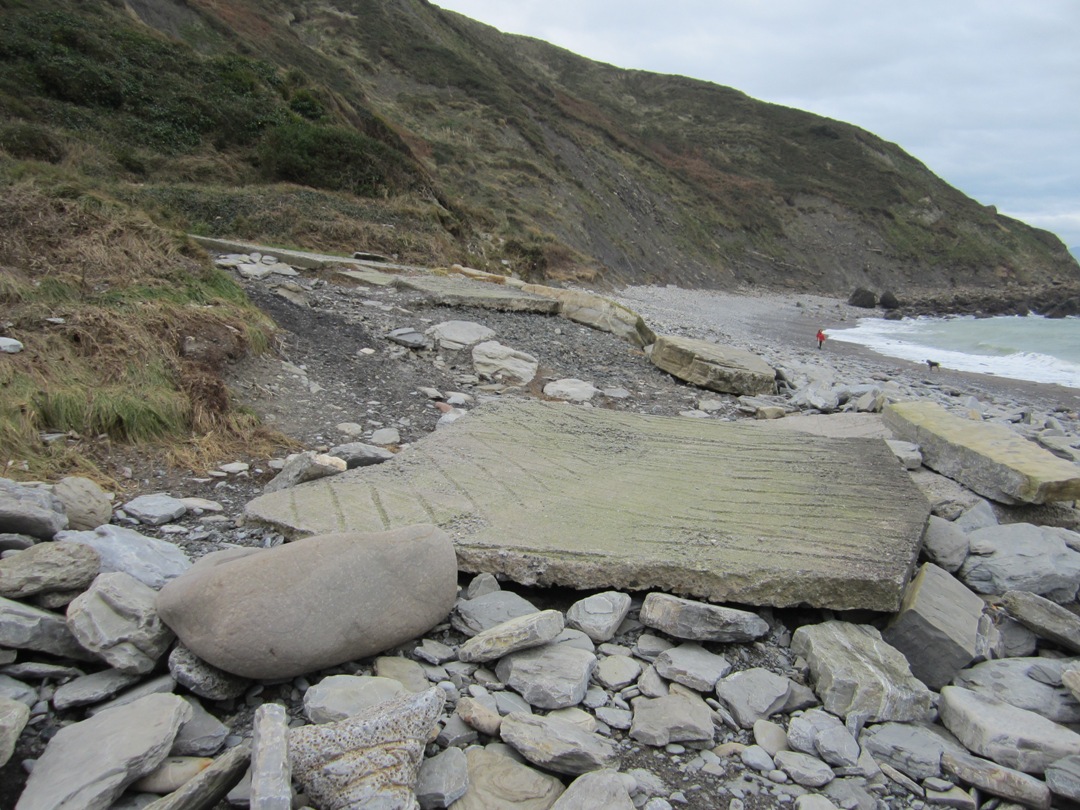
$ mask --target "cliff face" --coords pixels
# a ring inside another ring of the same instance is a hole
[[[203,133],[192,148],[227,166],[234,186],[283,181],[384,201],[395,200],[394,235],[369,233],[367,242],[408,255],[464,261],[487,269],[511,268],[523,276],[607,284],[648,282],[724,288],[746,283],[845,294],[857,286],[899,291],[1024,287],[1080,280],[1080,266],[1055,236],[1004,217],[962,195],[901,149],[855,126],[751,99],[736,90],[686,78],[617,69],[528,38],[507,35],[419,0],[129,0],[120,11],[133,31],[153,31],[166,48],[186,43],[185,58],[203,63],[239,58],[265,96],[265,120],[252,122],[247,143]],[[274,237],[266,212],[208,217],[204,196],[220,176],[183,177],[189,196],[180,201],[171,173],[148,178],[167,186],[156,199],[187,217],[186,224],[251,237]],[[337,234],[324,226],[290,238],[314,248],[343,247],[353,228]],[[404,226],[426,235],[423,245],[400,238]],[[90,15],[82,5],[55,4],[70,16]],[[309,165],[312,153],[337,155],[320,168]],[[340,215],[351,222],[366,215],[351,209]]]

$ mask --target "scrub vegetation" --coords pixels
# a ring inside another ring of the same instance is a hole
[[[747,283],[844,295],[856,285],[912,291],[1076,281],[1079,269],[1059,241],[961,195],[896,146],[850,125],[752,99],[734,89],[598,64],[535,40],[509,36],[420,0],[106,0],[0,0],[0,329],[27,345],[24,353],[0,357],[0,466],[17,461],[24,475],[42,475],[75,462],[42,434],[67,433],[115,442],[160,442],[178,451],[257,436],[251,419],[233,406],[218,371],[230,358],[271,345],[273,327],[183,234],[196,233],[347,254],[362,248],[416,264],[463,263],[532,280],[606,285],[645,282],[728,288]]]

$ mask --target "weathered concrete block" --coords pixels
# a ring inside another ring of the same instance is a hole
[[[922,451],[925,465],[961,483],[983,496],[1005,504],[1032,503],[1080,499],[1080,467],[1057,457],[1003,425],[965,419],[953,415],[937,404],[921,400],[891,404],[884,411],[884,420],[900,438],[919,444]]]
[[[758,356],[748,351],[694,339],[677,336],[664,335],[657,338],[650,356],[654,365],[678,378],[695,385],[711,390],[739,395],[771,394],[776,392],[775,369]]]
[[[346,530],[349,526],[393,527],[432,520],[452,535],[461,570],[495,572],[523,584],[562,585],[578,588],[657,589],[716,602],[785,606],[804,603],[818,607],[896,611],[915,562],[930,506],[881,439],[818,437],[772,430],[769,425],[660,417],[535,402],[506,401],[477,407],[451,431],[434,432],[387,462],[256,499],[247,506],[247,517],[274,525],[293,536]]]
[[[641,317],[628,307],[586,291],[527,284],[522,287],[523,291],[555,299],[560,303],[559,313],[562,317],[611,333],[639,347],[645,347],[655,342],[656,336]]]

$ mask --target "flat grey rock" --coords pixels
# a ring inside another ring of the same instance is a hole
[[[575,706],[581,702],[588,687],[590,677],[597,663],[596,656],[588,651],[553,643],[544,646],[510,654],[499,661],[495,671],[500,681],[516,691],[532,706],[544,709],[556,709]]]
[[[917,782],[927,778],[942,776],[941,757],[946,752],[961,756],[967,753],[961,744],[950,733],[940,726],[929,726],[920,724],[888,722],[868,727],[861,736],[862,745],[878,760],[889,764]]]
[[[1002,424],[961,418],[927,399],[893,403],[884,409],[884,420],[901,439],[918,444],[927,466],[958,481],[977,493],[1004,504],[1039,503],[1080,498],[1080,468],[1075,464],[1058,458]]]
[[[538,612],[538,609],[522,597],[514,592],[499,589],[480,593],[473,598],[457,601],[451,619],[454,628],[468,636],[472,636],[494,627],[510,619]]]
[[[950,573],[956,573],[968,556],[969,541],[965,532],[952,521],[946,520],[936,515],[930,515],[924,537],[923,552],[929,560]]]
[[[642,671],[641,664],[634,658],[621,655],[608,655],[600,659],[594,674],[595,680],[606,689],[614,691],[620,690],[636,682]]]
[[[369,676],[332,675],[325,678],[305,692],[303,701],[305,714],[312,723],[334,722],[348,718],[370,707],[406,694],[408,690],[398,681],[388,677]]]
[[[439,323],[425,330],[425,334],[433,340],[439,348],[449,351],[459,351],[481,342],[495,337],[495,331],[485,325],[470,321],[452,320]]]
[[[635,701],[633,705],[633,720],[629,735],[638,741],[653,746],[663,746],[673,743],[687,742],[696,743],[712,742],[715,732],[712,720],[712,713],[701,698],[672,694],[667,696],[652,699],[646,698]]]
[[[79,706],[97,703],[110,699],[122,690],[141,679],[139,674],[112,669],[107,669],[76,678],[57,687],[52,700],[54,707],[61,711]]]
[[[1050,790],[1056,795],[1076,801],[1080,800],[1080,755],[1072,755],[1058,760],[1047,767],[1045,773],[1045,781]],[[2,755],[0,755],[0,762],[2,762]]]
[[[350,526],[397,526],[432,520],[452,534],[462,570],[494,572],[521,583],[591,588],[655,588],[722,601],[781,606],[804,603],[820,607],[896,610],[916,557],[929,506],[881,439],[823,439],[762,429],[760,425],[657,417],[536,402],[504,401],[479,407],[448,430],[434,432],[385,463],[253,500],[246,509],[248,517],[298,536],[341,530]],[[767,548],[757,538],[770,536]]]
[[[721,679],[716,685],[716,695],[719,700],[731,713],[736,722],[743,728],[752,728],[756,721],[767,718],[782,709],[786,702],[792,685],[789,679],[762,668],[753,668],[737,672]]]
[[[18,740],[30,717],[30,707],[23,702],[0,696],[0,768],[7,764],[13,753]]]
[[[1078,666],[1078,659],[1026,658],[1010,658],[983,662],[958,673],[954,684],[979,693],[991,695],[1012,705],[1038,714],[1057,723],[1066,724],[1080,724],[1080,704],[1062,683],[1064,674],[1069,668]]]
[[[806,625],[797,629],[792,638],[791,650],[807,659],[815,685],[815,690],[827,710],[843,718],[853,715],[869,722],[922,720],[930,716],[933,694],[913,676],[903,655],[886,643],[874,627],[830,620],[819,625]]]
[[[631,597],[627,594],[614,591],[610,591],[592,595],[576,602],[568,609],[566,616],[566,626],[582,631],[595,642],[608,641],[613,637],[629,611],[631,604]]]
[[[1045,596],[1055,602],[1066,603],[1075,598],[1080,580],[1080,553],[1070,548],[1057,530],[1024,523],[1017,523],[973,530],[969,535],[969,555],[958,573],[959,578],[974,591],[985,594],[1003,594],[1009,591],[1025,591]]]
[[[432,757],[426,757],[421,765],[416,790],[416,797],[422,810],[433,810],[437,808],[447,808],[466,793],[469,785],[467,756],[461,748],[452,747],[444,750]]]
[[[94,660],[95,656],[79,643],[68,627],[64,617],[23,603],[0,597],[0,648],[26,649],[78,660]]]
[[[230,732],[228,727],[205,709],[195,697],[183,696],[184,701],[188,703],[192,710],[192,717],[183,723],[179,730],[170,753],[174,756],[192,756],[205,757],[214,755],[221,749]]]
[[[776,370],[757,355],[745,350],[681,336],[661,335],[656,338],[650,357],[654,365],[680,379],[706,389],[737,395],[772,394],[776,392]]]
[[[521,385],[528,383],[535,377],[540,363],[537,358],[524,352],[502,344],[496,341],[485,341],[473,347],[471,354],[474,368],[477,374],[483,378],[505,383]]]
[[[717,682],[731,671],[731,664],[725,657],[709,652],[698,644],[686,643],[664,651],[656,659],[654,664],[657,674],[670,681],[674,681],[700,692],[711,692],[715,687]]]
[[[962,755],[945,752],[941,758],[942,768],[946,773],[957,777],[963,782],[991,794],[1037,810],[1048,810],[1051,806],[1051,792],[1043,781],[1016,770],[1002,766],[994,762],[967,754]]]
[[[27,535],[44,540],[50,540],[60,531],[68,527],[68,519],[61,501],[51,493],[44,489],[25,486],[5,478],[0,478],[0,532]]]
[[[145,536],[131,529],[109,525],[103,525],[92,531],[68,531],[59,533],[55,539],[60,542],[73,542],[92,546],[101,556],[101,573],[107,573],[120,571],[131,575],[151,588],[158,589],[191,567],[191,561],[178,546],[163,540]]]
[[[0,697],[21,702],[31,708],[38,700],[38,691],[26,683],[6,674],[0,674]]]
[[[1008,611],[1016,620],[1041,637],[1049,640],[1073,652],[1080,652],[1080,617],[1063,607],[1049,600],[1029,592],[1019,591],[1010,591],[1004,594],[1002,601]]]
[[[262,490],[267,493],[276,492],[311,481],[339,474],[348,469],[348,463],[343,459],[335,455],[323,454],[312,451],[305,451],[288,457],[282,469]]]
[[[653,344],[657,339],[652,330],[638,314],[624,305],[587,291],[528,284],[522,290],[558,300],[560,316],[612,334],[640,348]]]
[[[481,632],[466,641],[458,650],[458,659],[465,662],[485,662],[495,660],[513,652],[538,646],[554,640],[564,629],[564,618],[561,612],[556,610],[546,610],[513,618]]]
[[[101,563],[100,555],[93,548],[72,544],[44,542],[35,545],[18,554],[0,560],[0,596],[13,599],[23,599],[39,593],[58,591],[81,590],[89,586],[100,571]]]
[[[123,509],[129,515],[135,518],[141,523],[155,526],[168,523],[186,514],[188,508],[181,500],[163,493],[156,493],[139,496],[124,505]]]
[[[835,774],[827,764],[818,759],[807,754],[795,751],[779,751],[774,758],[777,767],[789,775],[795,783],[804,787],[817,788],[823,786],[835,778]]]
[[[52,494],[61,502],[69,520],[68,528],[74,530],[92,530],[101,525],[109,523],[112,515],[112,503],[107,494],[92,480],[78,476],[64,477],[54,485]]]
[[[63,808],[107,808],[116,800],[127,786],[155,770],[167,756],[181,724],[191,718],[191,707],[175,695],[153,695],[60,729],[50,741],[31,774],[17,806],[21,810],[59,810]]]
[[[559,303],[553,299],[500,285],[454,277],[420,276],[401,276],[396,280],[396,285],[424,293],[433,304],[460,307],[472,307],[505,311],[556,314],[559,309]]]
[[[788,728],[787,741],[791,749],[820,758],[830,765],[841,767],[852,767],[856,765],[860,754],[860,746],[842,722],[834,715],[819,709],[812,709],[791,719]]]
[[[128,574],[116,572],[99,575],[88,589],[69,604],[67,612],[68,627],[81,645],[117,670],[142,674],[151,672],[166,652],[174,637],[172,631],[160,620],[155,606],[157,592]]]
[[[671,636],[693,640],[731,643],[755,640],[768,632],[769,625],[755,613],[704,603],[659,592],[647,594],[640,612],[640,621],[648,627],[658,629]]]
[[[94,716],[137,701],[151,695],[174,693],[177,684],[171,676],[166,674],[148,679],[136,680],[135,685],[121,692],[107,702],[89,706],[86,710],[87,716]]]
[[[581,775],[575,779],[550,810],[597,810],[602,807],[606,810],[632,810],[635,806],[627,790],[622,776],[615,770],[605,769]]]
[[[614,744],[600,736],[583,730],[573,723],[553,717],[522,713],[513,713],[503,718],[500,733],[502,739],[516,750],[528,761],[548,771],[574,775],[618,766],[618,751]]]
[[[942,723],[971,751],[1006,767],[1037,775],[1041,774],[1049,764],[1063,757],[1080,754],[1080,735],[1035,713],[1013,706],[992,696],[949,685],[942,690],[939,708]]]

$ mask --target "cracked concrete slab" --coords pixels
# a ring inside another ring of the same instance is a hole
[[[433,303],[448,306],[474,307],[508,311],[530,312],[544,314],[558,314],[560,304],[556,300],[519,289],[461,277],[428,276],[402,276],[396,282],[399,286],[421,292]]]
[[[388,462],[260,497],[247,505],[248,518],[276,526],[293,537],[329,532],[380,530],[417,523],[435,523],[453,537],[461,570],[496,572],[523,584],[562,585],[578,588],[655,589],[714,601],[764,605],[896,611],[915,563],[929,511],[928,503],[882,439],[822,437],[772,430],[768,424],[649,416],[516,399],[482,406],[448,428],[429,435]]]

